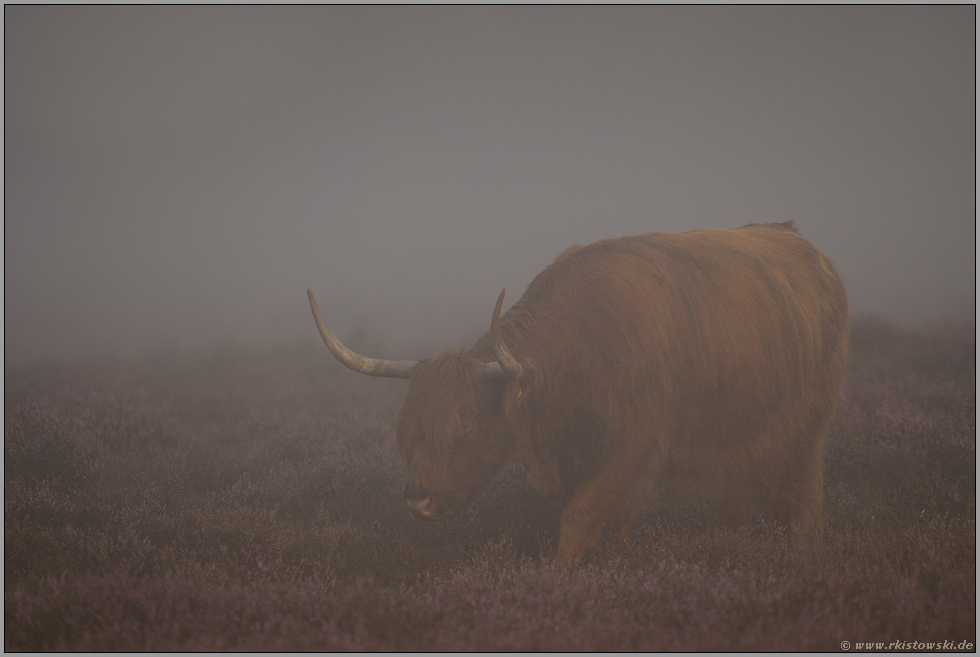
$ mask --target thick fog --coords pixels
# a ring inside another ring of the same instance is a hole
[[[801,232],[835,263],[849,292],[853,314],[875,314],[912,327],[975,314],[975,7],[614,7],[454,8],[268,7],[4,7],[5,22],[4,340],[7,363],[39,358],[224,345],[259,346],[318,339],[305,294],[309,286],[337,334],[382,352],[367,354],[415,359],[438,347],[467,345],[487,329],[497,293],[506,286],[509,307],[535,275],[567,246],[613,236],[795,219]]]

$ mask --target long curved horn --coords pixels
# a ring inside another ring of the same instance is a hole
[[[501,370],[510,378],[517,379],[522,375],[523,368],[510,353],[502,337],[500,329],[500,313],[506,289],[504,288],[498,298],[491,321],[491,336],[497,358],[497,362]]]
[[[354,371],[373,376],[395,378],[410,378],[412,369],[416,366],[418,361],[394,361],[373,359],[362,356],[350,350],[337,340],[322,319],[312,292],[308,288],[308,297],[313,315],[323,341],[334,356],[343,364]]]

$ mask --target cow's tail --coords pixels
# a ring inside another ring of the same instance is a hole
[[[768,224],[751,223],[740,227],[741,229],[759,227],[790,231],[799,235],[799,231],[793,219],[782,223],[766,223]]]
[[[769,224],[770,227],[779,229],[786,230],[799,234],[799,231],[796,225],[794,220],[790,220],[785,222],[779,223],[775,223]]]

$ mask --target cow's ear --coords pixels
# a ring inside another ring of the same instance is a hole
[[[530,360],[523,364],[523,370],[521,376],[517,379],[511,379],[506,382],[503,393],[503,407],[506,414],[511,417],[532,402],[541,388],[542,377],[539,368]]]
[[[502,395],[501,404],[504,415],[511,418],[516,416],[526,400],[525,392],[520,380],[516,380],[510,379],[504,385]]]

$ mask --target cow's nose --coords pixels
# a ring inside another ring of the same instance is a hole
[[[424,497],[415,499],[409,498],[407,502],[409,509],[414,517],[419,518],[432,519],[435,515],[435,507],[434,498],[431,494]]]

